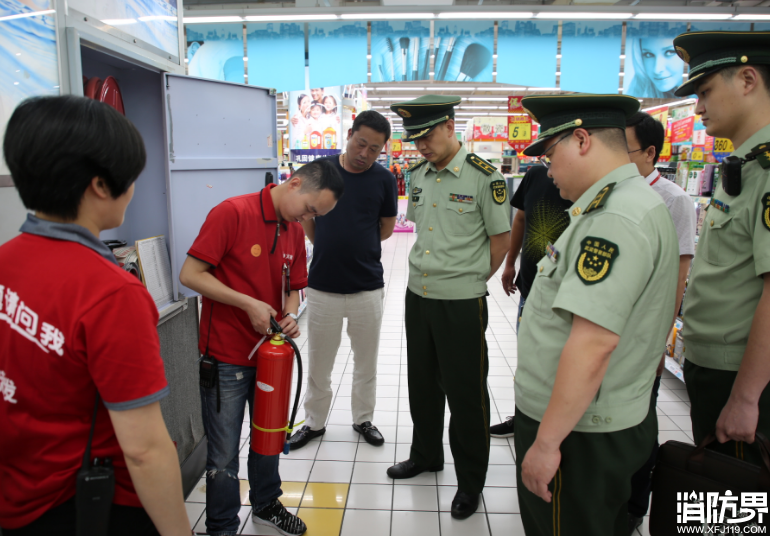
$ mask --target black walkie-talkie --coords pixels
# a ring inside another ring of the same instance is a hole
[[[96,459],[91,463],[91,447],[100,397],[97,391],[93,418],[88,441],[81,468],[77,473],[76,484],[76,536],[108,536],[110,516],[115,487],[115,479],[113,467],[110,459],[101,460]]]

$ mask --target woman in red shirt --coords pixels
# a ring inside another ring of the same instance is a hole
[[[121,226],[147,155],[139,132],[125,117],[103,103],[80,97],[38,97],[21,102],[9,120],[4,140],[4,156],[24,206],[32,211],[21,229],[22,234],[0,246],[0,430],[0,524],[4,536],[41,534],[72,535],[76,533],[76,480],[89,441],[92,459],[109,460],[114,472],[114,491],[107,534],[114,535],[189,535],[191,531],[184,506],[178,457],[161,415],[159,400],[169,393],[156,330],[158,312],[148,292],[136,278],[120,268],[110,251],[98,238],[101,231]],[[95,400],[97,410],[91,439]],[[93,520],[88,509],[80,514]]]

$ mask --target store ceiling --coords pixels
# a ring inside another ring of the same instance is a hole
[[[215,7],[226,10],[230,5],[237,8],[257,8],[264,7],[277,8],[284,7],[288,8],[324,6],[333,7],[353,7],[397,5],[424,6],[451,5],[517,6],[540,6],[544,5],[563,6],[583,6],[596,5],[663,7],[679,7],[683,6],[694,7],[770,7],[770,0],[743,0],[725,1],[703,0],[457,0],[435,1],[363,0],[348,1],[344,0],[297,0],[293,1],[281,0],[184,0],[184,8],[199,7]]]

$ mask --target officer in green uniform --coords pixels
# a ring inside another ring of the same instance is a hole
[[[414,426],[410,458],[387,469],[391,478],[410,478],[425,471],[441,471],[444,463],[442,440],[446,400],[451,411],[449,436],[459,487],[452,504],[451,515],[459,519],[467,518],[476,511],[487,473],[489,454],[490,401],[487,388],[488,354],[485,333],[488,321],[487,280],[498,270],[506,254],[510,228],[506,184],[501,174],[488,162],[466,151],[456,137],[453,107],[460,103],[460,97],[428,96],[392,105],[391,109],[403,118],[406,140],[414,142],[424,158],[410,169],[410,198],[406,217],[416,223],[417,240],[409,255],[409,276],[405,302],[410,410]]]
[[[770,204],[770,32],[695,32],[678,36],[674,41],[677,52],[690,66],[690,79],[675,92],[679,97],[696,93],[699,99],[695,112],[701,115],[708,135],[730,139],[736,148],[723,167],[721,186],[717,187],[706,215],[689,281],[684,309],[685,381],[691,403],[691,419],[696,444],[715,431],[719,444],[712,445],[720,451],[760,465],[759,449],[752,443],[757,430],[770,437],[770,393],[767,387],[770,375]]]
[[[670,214],[661,197],[648,186],[628,157],[624,121],[640,109],[638,100],[624,95],[579,95],[524,97],[521,105],[542,126],[539,138],[523,152],[529,156],[540,156],[563,197],[572,201],[569,226],[542,258],[523,314],[518,337],[518,365],[515,378],[517,489],[526,535],[628,535],[627,503],[631,492],[631,477],[647,460],[657,434],[657,417],[650,395],[674,309],[679,259],[678,240]]]

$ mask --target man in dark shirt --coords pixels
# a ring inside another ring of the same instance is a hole
[[[506,294],[510,295],[518,289],[521,292],[517,320],[517,331],[525,303],[535,277],[538,263],[546,253],[546,247],[556,241],[569,224],[570,218],[566,210],[572,205],[571,201],[562,198],[552,179],[548,177],[548,169],[541,165],[536,165],[528,170],[510,202],[517,211],[512,225],[510,246],[503,271],[502,282]],[[504,438],[514,436],[514,418],[510,415],[505,422],[490,427],[490,433],[492,437]],[[517,276],[515,264],[521,250],[520,270]]]
[[[314,244],[313,260],[310,267],[308,289],[309,378],[305,402],[306,424],[290,439],[291,449],[299,449],[314,438],[323,435],[332,400],[331,375],[336,355],[340,345],[343,319],[348,318],[347,330],[354,355],[354,370],[351,405],[354,429],[369,443],[376,446],[382,445],[385,439],[372,423],[376,397],[376,374],[384,295],[384,281],[381,260],[381,242],[392,235],[398,211],[395,176],[375,161],[391,134],[389,122],[376,111],[365,111],[357,116],[350,131],[345,153],[339,156],[329,157],[343,177],[346,189],[335,210],[324,216],[303,223],[306,235]]]

